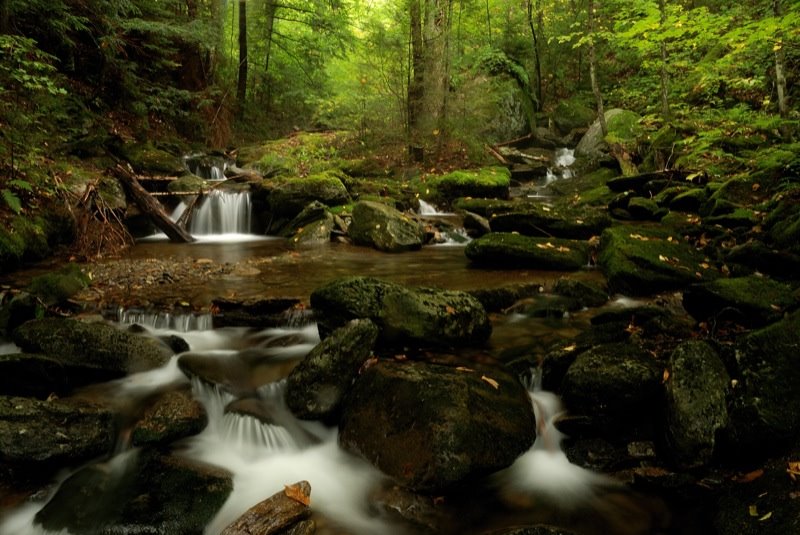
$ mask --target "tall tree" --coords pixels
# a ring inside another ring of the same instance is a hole
[[[787,94],[783,45],[779,33],[777,42],[773,47],[775,59],[775,66],[776,84],[778,100],[778,107],[780,116],[783,120],[788,118],[788,98]],[[772,7],[773,15],[778,19],[781,15],[781,4],[780,0],[772,0]],[[788,129],[784,126],[782,130],[784,137],[789,137]]]
[[[588,17],[587,22],[588,26],[589,48],[589,56],[590,78],[592,90],[596,101],[597,112],[603,135],[607,135],[608,131],[607,125],[605,119],[603,98],[597,78],[597,65],[595,45],[596,36],[595,19],[595,5],[594,0],[588,0]]]
[[[669,101],[668,77],[667,66],[668,59],[667,52],[666,39],[662,36],[660,43],[660,53],[661,57],[660,74],[661,102],[662,116],[665,121],[669,121],[671,117],[671,113]],[[660,30],[663,32],[665,28],[667,16],[666,5],[666,0],[659,0],[660,22]]]
[[[539,40],[534,22],[534,7],[533,0],[527,0],[527,19],[532,39],[532,48],[534,59],[534,67],[536,78],[536,111],[541,111],[543,107],[542,82],[542,75]],[[537,6],[536,11],[538,15],[537,18],[541,17],[537,0]]]
[[[238,75],[237,82],[237,101],[239,108],[239,113],[243,112],[246,97],[247,87],[248,65],[247,28],[247,4],[246,0],[238,0],[239,19],[238,28],[239,32],[238,36],[239,50]]]
[[[10,13],[9,4],[9,0],[0,0],[0,34],[5,34],[9,33]]]

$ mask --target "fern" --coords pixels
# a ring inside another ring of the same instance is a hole
[[[19,189],[26,191],[31,192],[33,191],[33,187],[31,183],[25,180],[17,179],[12,180],[8,181],[8,185],[13,187]]]
[[[7,189],[2,189],[0,192],[5,202],[14,213],[18,214],[22,211],[22,206],[21,201],[17,195]]]

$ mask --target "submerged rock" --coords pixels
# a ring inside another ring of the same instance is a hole
[[[756,276],[722,279],[706,283],[690,285],[683,293],[683,306],[697,320],[703,321],[713,317],[715,320],[728,319],[744,325],[756,327],[765,325],[779,320],[787,309],[796,308],[800,303],[792,293],[791,287],[772,280]]]
[[[511,233],[493,232],[470,242],[465,249],[466,256],[475,264],[509,267],[524,267],[545,270],[562,270],[571,271],[581,269],[589,264],[589,247],[587,243],[582,241],[551,238],[535,238]]]
[[[119,329],[111,325],[97,322],[90,323],[69,319],[46,318],[27,322],[13,332],[13,341],[25,352],[46,354],[66,362],[80,363],[87,366],[92,366],[116,373],[121,376],[127,373],[142,371],[162,366],[173,353],[167,346],[154,339],[136,335]]]
[[[285,490],[279,492],[251,507],[241,516],[222,531],[220,535],[275,535],[291,533],[315,533],[313,521],[309,520],[311,515],[310,502],[311,487],[307,481],[301,481],[291,485],[287,485]],[[304,528],[300,531],[292,530],[298,524]]]
[[[672,353],[669,364],[669,376],[665,384],[665,443],[668,456],[682,469],[691,469],[705,466],[711,461],[716,449],[718,432],[726,426],[728,421],[726,398],[730,385],[730,379],[722,361],[709,345],[701,341],[688,341],[679,345]]]
[[[378,335],[378,329],[372,321],[366,320],[354,320],[334,331],[311,351],[292,371],[287,380],[286,402],[291,411],[299,418],[327,420],[336,416],[342,401],[358,374],[360,368],[369,357]]]
[[[439,491],[508,466],[533,443],[535,421],[528,393],[515,376],[503,368],[465,363],[464,368],[410,361],[380,361],[366,369],[356,382],[347,400],[340,424],[339,442],[342,447],[365,458],[401,484],[414,490],[429,492]]]
[[[379,328],[379,340],[390,345],[459,346],[470,346],[482,344],[491,335],[491,325],[484,309],[476,299],[465,292],[442,290],[430,288],[411,288],[369,277],[348,277],[335,280],[311,293],[311,305],[317,314],[320,333],[323,337],[353,319],[370,318]]]
[[[233,488],[232,477],[227,471],[171,455],[163,455],[153,450],[131,450],[102,463],[92,464],[80,470],[67,479],[48,503],[35,517],[36,523],[48,530],[66,530],[87,535],[102,535],[144,533],[155,535],[195,535],[201,533],[225,501]]]
[[[355,244],[369,246],[385,252],[399,252],[419,249],[424,241],[424,229],[420,224],[397,210],[381,202],[369,201],[360,201],[353,206],[352,221],[348,230],[350,237]]]

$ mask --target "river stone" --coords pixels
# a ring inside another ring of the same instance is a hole
[[[317,220],[308,223],[304,226],[296,229],[293,235],[290,236],[289,243],[292,247],[296,248],[323,245],[331,242],[331,235],[335,226],[334,217],[331,213],[325,212],[324,216]]]
[[[705,466],[711,461],[716,447],[718,431],[726,427],[728,420],[726,397],[730,384],[730,379],[722,361],[711,347],[703,341],[694,340],[684,342],[677,346],[670,357],[668,379],[665,385],[665,444],[668,456],[682,469],[693,469]]]
[[[106,410],[97,406],[71,399],[44,401],[27,398],[1,396],[0,401],[0,463],[14,466],[30,474],[76,464],[111,452],[115,438],[113,415]]]
[[[571,239],[588,239],[593,236],[598,235],[606,228],[611,225],[612,220],[606,211],[586,206],[575,207],[561,203],[554,205],[548,205],[541,203],[527,205],[525,209],[501,214],[494,215],[489,222],[492,232],[517,232],[528,236],[541,237],[551,237]]]
[[[751,333],[737,342],[735,354],[741,376],[730,411],[732,451],[746,455],[750,453],[763,453],[794,439],[800,434],[800,334],[800,312],[794,312],[783,320]]]
[[[483,344],[491,335],[491,325],[484,309],[478,300],[464,292],[425,288],[412,288],[370,277],[346,277],[337,279],[314,291],[310,298],[311,305],[317,314],[320,334],[324,337],[353,319],[368,318],[378,326],[380,343],[394,345],[453,346],[473,346]]]
[[[201,432],[206,426],[208,422],[208,416],[202,404],[193,397],[190,389],[180,389],[166,392],[159,396],[144,412],[132,431],[132,442],[135,446],[150,445],[167,445],[179,439],[195,435]]]
[[[678,211],[697,213],[707,200],[708,196],[707,192],[705,188],[693,188],[678,194],[669,202],[669,209]]]
[[[764,220],[764,226],[771,244],[780,249],[785,249],[795,254],[800,254],[800,188],[795,188],[785,194]]]
[[[237,396],[248,396],[255,395],[257,389],[262,386],[283,379],[297,363],[297,359],[287,359],[277,358],[267,348],[263,351],[253,348],[233,355],[225,354],[191,352],[182,354],[178,359],[178,367],[190,379],[197,380]]]
[[[230,326],[241,326],[263,328],[271,326],[277,326],[285,323],[296,312],[300,310],[301,299],[293,297],[281,297],[258,299],[217,297],[212,302],[215,312],[213,318],[213,324],[214,328]]]
[[[37,354],[18,353],[14,354],[0,355],[0,395],[23,396],[46,398],[52,394],[63,396],[79,387],[95,383],[105,382],[120,377],[120,372],[99,366],[77,362],[71,358],[65,359]]]
[[[553,238],[536,238],[513,233],[493,232],[470,242],[465,249],[465,254],[472,262],[481,265],[508,267],[522,267],[543,270],[555,270],[574,271],[586,267],[589,262],[589,247],[587,243],[582,241]]]
[[[636,220],[655,221],[659,221],[667,214],[668,210],[664,208],[659,207],[657,203],[653,199],[635,196],[630,199],[627,206],[627,210],[631,217]]]
[[[284,535],[299,523],[305,524],[311,515],[311,510],[309,506],[311,490],[310,484],[306,481],[301,481],[294,484],[251,507],[235,521],[222,530],[221,535]]]
[[[163,150],[159,149],[148,143],[136,143],[132,144],[126,144],[122,149],[122,155],[131,165],[134,170],[140,174],[179,176],[186,172],[186,168],[182,159]]]
[[[553,287],[553,293],[576,300],[579,304],[580,308],[599,307],[605,304],[608,300],[608,290],[596,283],[562,277],[556,281]]]
[[[428,184],[437,190],[438,196],[449,201],[462,197],[487,198],[508,199],[511,173],[506,167],[494,166],[475,170],[457,170],[438,177],[430,177]]]
[[[468,235],[473,238],[479,237],[492,231],[491,230],[489,221],[484,217],[475,213],[468,211],[464,213],[462,224]]]
[[[679,236],[659,229],[646,229],[624,225],[606,229],[601,236],[599,263],[608,280],[609,290],[630,295],[646,295],[662,291],[678,289],[695,282],[708,281],[717,278],[718,274],[717,270],[709,267],[703,255],[688,244],[682,241]]]
[[[635,421],[644,415],[652,413],[659,393],[663,373],[661,368],[649,353],[633,344],[627,343],[615,343],[595,347],[578,355],[568,369],[562,383],[562,393],[565,404],[571,413],[587,415],[603,420],[607,418],[616,423]]]
[[[784,284],[758,276],[742,277],[716,280],[711,282],[691,285],[683,292],[683,306],[691,315],[701,322],[713,317],[714,320],[729,319],[746,326],[759,327],[780,320],[785,310],[795,308],[800,304],[796,297],[792,295],[792,288]]]
[[[418,249],[422,246],[425,237],[423,227],[417,222],[395,209],[381,202],[369,201],[358,201],[353,208],[351,224],[349,228],[349,234],[354,243],[373,247],[381,251],[390,252],[399,252]]]
[[[154,339],[130,333],[108,324],[98,322],[90,323],[69,319],[45,318],[27,322],[13,332],[13,341],[26,353],[43,353],[63,361],[101,368],[111,373],[116,373],[120,376],[130,373],[148,370],[159,367],[166,363],[173,353],[167,346]]]
[[[459,368],[414,361],[380,361],[366,369],[357,380],[346,402],[340,424],[339,444],[346,450],[363,457],[402,485],[420,492],[437,492],[508,466],[533,443],[535,421],[529,396],[517,378],[504,368],[479,365],[470,363]]]
[[[605,111],[604,115],[607,124],[609,136],[619,141],[626,142],[635,140],[641,130],[641,126],[637,123],[641,118],[637,113],[617,108]],[[597,119],[592,124],[579,142],[575,149],[575,156],[595,158],[602,153],[606,145],[600,123]]]
[[[225,470],[175,456],[161,454],[154,450],[144,449],[125,452],[105,462],[90,465],[78,471],[67,479],[48,503],[35,517],[35,522],[48,530],[56,531],[64,529],[84,535],[146,534],[151,535],[196,535],[201,533],[226,500],[233,488],[232,476]]]
[[[275,216],[291,219],[298,215],[310,202],[317,201],[330,207],[350,203],[350,197],[341,179],[335,171],[314,174],[303,178],[287,179],[276,185],[269,194],[269,207]]]
[[[512,306],[518,301],[522,299],[536,296],[542,292],[542,286],[537,283],[514,283],[499,287],[489,288],[477,288],[469,291],[470,295],[474,296],[483,306],[487,312],[499,312]]]
[[[292,371],[287,380],[286,402],[292,412],[299,418],[328,420],[336,417],[342,401],[356,377],[360,368],[369,357],[378,336],[378,329],[372,321],[364,319],[353,321],[334,331],[311,351]]]

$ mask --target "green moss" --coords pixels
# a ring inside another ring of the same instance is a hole
[[[25,243],[23,238],[11,228],[0,228],[0,272],[5,271],[9,271],[17,268],[21,264],[23,255],[25,248]]]
[[[643,134],[644,130],[639,123],[641,117],[633,111],[623,110],[621,112],[612,116],[607,122],[608,133],[605,137],[606,141],[611,144],[616,143],[625,143],[633,141],[638,137]]]
[[[169,192],[181,192],[194,191],[198,192],[203,190],[207,183],[201,178],[191,174],[185,174],[177,179],[169,183],[168,188]]]
[[[732,213],[707,217],[702,221],[707,224],[716,224],[724,227],[731,228],[745,227],[750,228],[758,224],[760,219],[753,210],[742,208],[735,208]]]
[[[515,202],[495,199],[477,198],[459,198],[452,202],[452,207],[457,210],[461,210],[474,213],[485,217],[489,217],[493,214],[503,213],[512,211],[517,205]]]
[[[479,264],[509,267],[527,267],[539,269],[570,270],[578,270],[588,265],[589,253],[587,242],[575,240],[567,240],[552,238],[534,238],[513,233],[499,232],[492,232],[468,243],[465,251],[466,256],[472,261]]]
[[[69,264],[55,272],[44,274],[33,278],[28,288],[29,292],[37,297],[43,302],[48,305],[52,305],[62,303],[83,289],[87,287],[90,281],[88,276],[83,273],[79,266],[75,264]]]
[[[435,189],[440,197],[447,200],[451,200],[461,197],[480,197],[507,198],[511,175],[509,169],[502,167],[488,167],[475,171],[455,171],[429,180],[428,184]]]

